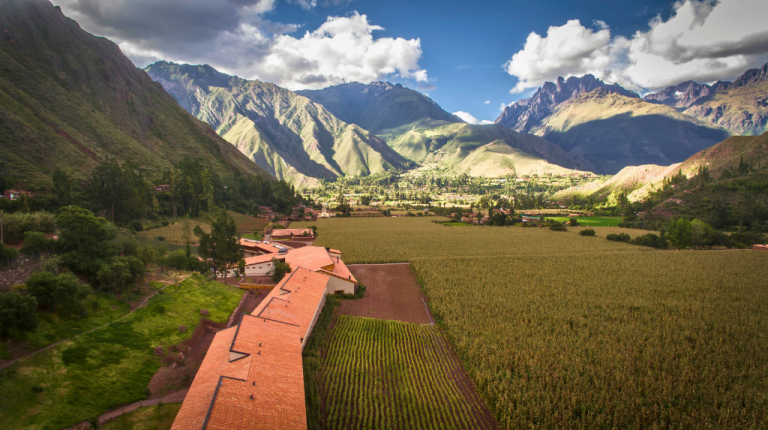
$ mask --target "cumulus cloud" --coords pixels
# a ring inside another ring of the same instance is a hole
[[[490,100],[487,100],[483,103],[486,104],[490,104]]]
[[[314,31],[306,31],[300,36],[295,35],[300,25],[271,22],[262,16],[274,8],[275,0],[107,0],[54,0],[66,14],[76,20],[86,30],[109,38],[117,43],[126,55],[140,67],[161,59],[181,63],[208,64],[224,72],[246,78],[267,81],[292,89],[315,89],[352,81],[366,83],[379,80],[402,79],[411,81],[421,88],[434,89],[426,71],[418,65],[422,55],[421,40],[385,37],[374,38],[374,33],[385,29],[369,22],[366,16],[355,12],[348,16],[330,18]],[[347,0],[299,0],[308,7],[343,4]]]
[[[493,124],[493,121],[483,120],[479,120],[472,115],[467,112],[462,111],[453,112],[453,115],[457,116],[469,124]]]
[[[768,15],[768,2],[761,0],[732,0],[710,1],[684,0],[675,4],[671,17],[666,21],[659,16],[650,21],[646,30],[636,32],[632,37],[612,37],[606,23],[596,22],[594,29],[585,28],[578,20],[573,20],[560,27],[550,27],[545,37],[531,32],[523,49],[514,55],[505,65],[506,72],[518,78],[518,82],[511,92],[517,93],[557,78],[590,73],[610,83],[616,82],[630,89],[641,91],[656,90],[688,80],[707,82],[718,80],[732,80],[748,68],[762,66],[768,59],[768,29],[763,18]]]

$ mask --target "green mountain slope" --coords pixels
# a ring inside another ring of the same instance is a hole
[[[604,174],[615,174],[624,167],[648,164],[667,165],[682,161],[696,152],[720,142],[731,134],[725,129],[696,120],[668,106],[649,103],[598,88],[590,92],[580,94],[556,106],[550,114],[529,131],[558,145],[574,158],[590,165],[593,172]]]
[[[388,147],[384,141],[358,126],[341,121],[325,108],[300,95],[272,84],[256,81],[249,81],[221,73],[208,66],[180,65],[159,61],[145,69],[151,78],[160,83],[189,112],[212,126],[218,133],[261,167],[278,178],[288,180],[297,185],[312,185],[319,178],[331,179],[343,175],[366,175],[407,167],[410,163]]]
[[[696,175],[701,167],[706,167],[713,178],[720,179],[724,171],[736,169],[743,159],[753,170],[752,175],[765,176],[768,171],[768,133],[758,136],[732,136],[717,144],[698,152],[682,162],[669,166],[644,165],[626,167],[607,181],[597,181],[584,185],[563,190],[552,196],[556,200],[561,200],[576,196],[586,197],[592,195],[598,198],[604,198],[618,191],[626,191],[630,201],[639,201],[643,199],[653,190],[659,189],[664,180],[682,173],[686,177],[692,177]],[[724,195],[719,197],[728,198]]]
[[[85,32],[72,20],[64,16],[59,8],[44,0],[5,0],[0,5],[0,153],[0,174],[13,177],[19,184],[31,188],[50,188],[50,174],[57,166],[69,171],[81,180],[96,166],[109,157],[134,161],[152,176],[159,176],[161,172],[186,156],[200,158],[207,167],[221,174],[230,174],[233,169],[246,174],[268,175],[213,131],[211,127],[185,112],[171,96],[128,60],[114,43]]]
[[[453,123],[463,123],[464,121],[442,109],[439,105],[425,95],[397,84],[393,84],[382,82],[375,82],[370,84],[350,83],[334,86],[319,90],[304,90],[296,92],[323,106],[344,122],[356,124],[365,129],[377,134],[385,130],[391,129],[421,121],[429,121]]]

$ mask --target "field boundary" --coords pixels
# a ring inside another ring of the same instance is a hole
[[[133,412],[142,407],[146,407],[155,406],[160,404],[179,403],[183,403],[189,388],[171,393],[161,398],[142,400],[116,409],[101,415],[96,420],[98,427],[125,414]],[[62,430],[83,430],[93,428],[92,421],[85,421],[70,427],[66,428]]]

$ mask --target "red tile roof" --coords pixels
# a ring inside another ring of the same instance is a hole
[[[217,333],[174,422],[171,430],[278,429],[307,429],[301,348],[324,303],[328,276],[303,268],[298,268],[282,280],[250,315],[245,315],[239,326]]]
[[[326,249],[322,247],[312,246],[303,247],[291,250],[286,254],[285,253],[286,261],[291,267],[291,268],[302,267],[315,271],[319,270],[324,267],[330,266],[335,263],[335,259],[331,257]]]
[[[247,266],[254,264],[264,263],[267,262],[271,262],[272,258],[283,260],[285,256],[274,254],[263,254],[265,255],[260,255],[249,257],[244,258],[245,264]]]

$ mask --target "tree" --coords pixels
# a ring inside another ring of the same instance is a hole
[[[38,305],[36,299],[31,296],[23,296],[14,292],[0,293],[0,335],[4,340],[11,331],[24,332],[34,330],[38,324],[38,317],[36,312]]]
[[[709,225],[704,222],[694,218],[690,225],[691,236],[690,243],[694,249],[703,248],[707,246],[711,247],[714,243],[715,235],[714,229]]]
[[[673,245],[679,249],[684,249],[691,245],[691,223],[687,220],[683,218],[679,218],[670,222],[667,229],[667,238]]]
[[[215,275],[218,271],[225,272],[228,267],[236,263],[243,258],[243,252],[242,248],[238,243],[236,225],[234,219],[228,216],[226,210],[219,208],[217,216],[211,223],[211,232],[207,233],[198,226],[195,227],[194,233],[199,239],[199,244],[198,253],[200,257],[210,262]]]
[[[99,288],[104,291],[116,293],[117,292],[121,292],[134,281],[128,262],[117,260],[110,263],[103,264],[98,272],[96,277],[99,283]]]
[[[279,260],[274,258],[272,260],[272,264],[274,268],[274,271],[271,277],[272,281],[276,283],[280,282],[284,278],[287,273],[291,273],[291,268],[289,264],[283,260]]]
[[[86,284],[80,284],[75,276],[71,274],[62,274],[57,276],[50,272],[36,272],[31,276],[26,285],[30,294],[36,298],[39,305],[45,308],[52,308],[59,312],[66,313],[76,313],[82,311],[82,301],[91,291],[90,286]]]
[[[54,241],[46,237],[44,233],[31,231],[26,231],[24,234],[24,243],[21,252],[25,254],[34,254],[49,251],[53,247]]]
[[[58,166],[54,171],[52,177],[54,188],[54,195],[57,197],[59,206],[68,206],[71,202],[71,184],[67,173]]]
[[[96,217],[89,211],[80,207],[72,206],[61,209],[57,219],[57,224],[60,229],[58,242],[63,252],[62,263],[75,272],[86,274],[90,276],[95,276],[105,261],[118,254],[119,245],[111,240],[117,236],[116,228],[104,218]]]
[[[577,217],[571,217],[569,220],[569,224],[573,227],[575,227],[579,225],[579,223]]]

